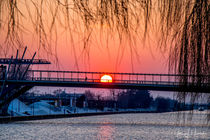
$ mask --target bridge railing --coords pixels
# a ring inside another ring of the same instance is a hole
[[[37,77],[35,78],[31,78],[31,80],[36,81],[53,81],[68,82],[81,82],[79,83],[83,82],[96,83],[101,83],[100,80],[101,79],[89,79],[87,80],[83,78],[64,78],[66,79],[60,78],[53,78],[43,77],[41,78]],[[115,80],[111,83],[118,83],[133,84],[149,84],[164,85],[179,85],[179,82],[175,82],[161,81],[148,81],[132,80]],[[105,82],[104,84],[106,84]]]
[[[169,85],[167,84],[174,85],[180,85],[180,79],[183,78],[183,84],[186,79],[188,84],[189,84],[193,83],[193,79],[195,79],[195,75],[187,75],[167,74],[154,74],[134,73],[120,73],[100,72],[92,72],[72,71],[57,71],[37,70],[31,70],[29,71],[30,75],[30,80],[37,81],[37,80],[46,81],[57,81],[76,82],[92,82],[97,83],[95,82],[100,82],[101,77],[106,74],[111,76],[113,80],[111,81],[114,83],[118,83],[137,84],[162,84]],[[210,75],[209,77],[207,74],[207,80],[202,83],[203,84],[209,84]]]

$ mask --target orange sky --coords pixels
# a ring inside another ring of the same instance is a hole
[[[136,37],[136,43],[134,47],[130,44],[126,35],[120,44],[117,34],[111,34],[107,31],[105,25],[103,31],[101,31],[97,24],[92,27],[93,31],[89,41],[89,45],[84,50],[84,32],[81,21],[79,22],[77,17],[73,14],[76,24],[71,26],[71,37],[69,31],[61,26],[58,22],[65,23],[64,17],[60,17],[64,21],[57,21],[55,24],[56,28],[52,32],[51,36],[53,40],[50,40],[50,34],[48,29],[49,24],[47,19],[50,18],[50,14],[46,11],[45,20],[43,21],[48,32],[48,38],[51,48],[47,47],[47,49],[39,48],[39,35],[36,34],[30,19],[30,15],[26,13],[26,18],[20,21],[24,25],[26,29],[22,36],[23,46],[28,46],[28,50],[26,56],[31,57],[35,51],[38,53],[36,58],[44,58],[49,60],[53,63],[49,66],[34,66],[33,69],[45,69],[68,70],[95,71],[120,72],[128,72],[151,73],[168,73],[167,62],[167,53],[163,53],[158,49],[157,44],[157,38],[155,34],[152,34],[148,46],[148,42],[144,44],[142,40]],[[0,32],[1,34],[0,39],[0,43],[3,44],[6,31],[6,29]],[[15,55],[16,51],[11,49],[8,51],[7,49],[7,57],[11,57],[11,54]],[[25,6],[34,7],[29,4],[27,5],[18,5],[22,8],[22,12],[27,13]],[[59,59],[57,64],[54,56],[50,55],[51,52]],[[4,53],[0,53],[1,57]],[[34,10],[31,10],[33,15]],[[58,33],[55,35],[54,33]]]
[[[89,48],[83,49],[82,42],[75,45],[75,51],[71,43],[63,43],[61,38],[61,41],[58,41],[57,48],[57,53],[56,55],[58,59],[58,63],[57,67],[54,60],[51,55],[48,59],[52,60],[52,66],[46,66],[50,69],[71,70],[92,71],[118,72],[128,72],[151,73],[167,73],[168,68],[167,67],[167,55],[160,52],[156,45],[152,46],[147,46],[145,47],[139,44],[136,51],[132,50],[128,47],[130,46],[125,45],[125,49],[114,41],[110,41],[107,46],[104,44],[90,44]],[[41,53],[39,54],[45,54],[38,57],[42,58],[47,58],[45,53]],[[33,52],[37,49],[31,49],[30,52]],[[45,67],[38,67],[43,69],[47,68]],[[138,53],[138,57],[137,54],[135,54]]]
[[[37,43],[34,43],[34,39],[28,40],[23,40],[24,44],[28,46],[28,50],[26,54],[27,58],[31,58],[34,52],[38,52],[36,58],[44,58],[49,60],[53,63],[49,66],[40,66],[38,67],[36,66],[33,68],[46,69],[74,70],[89,71],[122,72],[129,72],[150,73],[167,73],[168,68],[167,67],[167,54],[161,52],[155,44],[148,46],[143,46],[141,42],[137,45],[136,50],[130,48],[129,43],[121,45],[117,43],[117,41],[112,40],[107,44],[92,44],[90,43],[89,47],[85,49],[83,47],[83,42],[77,43],[75,45],[75,50],[70,41],[65,42],[62,38],[58,38],[56,53],[53,57],[43,49],[38,50]],[[11,54],[15,55],[16,51],[12,50],[7,56],[11,56]],[[55,55],[58,59],[58,63],[56,64]]]

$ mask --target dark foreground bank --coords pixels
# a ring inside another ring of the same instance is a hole
[[[49,119],[62,118],[79,117],[89,116],[104,115],[118,114],[135,113],[159,113],[161,112],[153,111],[123,111],[121,112],[102,112],[88,113],[84,113],[68,114],[63,114],[49,115],[45,115],[29,116],[17,116],[13,117],[11,116],[7,116],[3,117],[5,116],[0,117],[0,123],[7,123],[17,121],[21,121],[34,120]]]

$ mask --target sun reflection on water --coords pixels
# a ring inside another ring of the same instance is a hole
[[[106,122],[104,123],[99,127],[99,131],[98,134],[97,139],[102,140],[107,140],[114,139],[113,135],[115,131],[115,129],[111,123]]]

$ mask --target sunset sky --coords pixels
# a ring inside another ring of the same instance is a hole
[[[138,34],[122,35],[121,42],[116,29],[110,29],[105,23],[102,27],[97,23],[92,24],[88,30],[84,28],[83,22],[77,13],[78,12],[70,12],[70,25],[66,28],[66,18],[61,9],[58,10],[55,23],[51,30],[51,23],[54,11],[51,9],[55,8],[55,4],[47,2],[42,6],[46,8],[42,10],[42,21],[40,21],[33,4],[29,0],[22,3],[18,3],[18,5],[24,15],[19,21],[21,26],[19,28],[24,30],[19,34],[22,41],[18,47],[23,47],[19,50],[24,51],[24,46],[28,46],[28,50],[26,55],[28,58],[32,57],[33,53],[37,52],[36,58],[43,58],[51,61],[53,63],[49,66],[42,66],[34,67],[34,69],[45,69],[68,70],[72,70],[110,72],[128,72],[151,73],[168,73],[168,55],[167,50],[161,50],[158,46],[160,36],[158,31],[153,28],[149,27],[148,32],[149,32],[149,36],[145,42],[143,39],[143,31],[141,26],[139,27]],[[5,55],[9,57],[16,54],[17,43],[16,46],[7,48],[0,52],[0,56],[4,57]],[[4,43],[7,30],[7,24],[3,24],[4,29],[0,31],[0,44],[7,46]],[[43,22],[43,27],[46,33],[46,41],[41,28],[37,30],[36,24],[41,22]],[[6,22],[8,17],[5,13],[3,16]],[[43,43],[39,41],[41,35]],[[37,0],[37,5],[41,4]],[[131,41],[129,37],[132,37]],[[89,38],[86,43],[86,39]]]
[[[30,34],[26,33],[23,38],[23,46],[28,46],[28,50],[26,53],[26,58],[31,58],[34,52],[38,52],[36,58],[43,58],[51,61],[52,65],[42,66],[34,66],[33,69],[48,69],[71,70],[91,71],[110,72],[128,72],[151,73],[168,73],[168,66],[167,68],[168,61],[168,56],[166,52],[161,52],[156,43],[155,40],[153,44],[152,40],[149,45],[140,40],[136,40],[136,46],[130,46],[129,41],[125,41],[120,44],[116,38],[111,38],[106,42],[105,36],[99,37],[93,34],[88,46],[85,49],[84,47],[82,39],[74,39],[74,42],[71,42],[71,39],[66,34],[58,33],[57,38],[57,42],[56,46],[52,42],[52,48],[46,50],[38,47],[39,42]],[[5,53],[8,58],[12,55],[15,56],[16,54],[16,49],[9,48],[11,49]],[[20,52],[23,52],[24,48],[20,48]],[[3,52],[0,56],[4,57]],[[3,41],[3,39],[0,40]]]
[[[158,46],[160,37],[158,31],[153,28],[148,29],[149,35],[146,40],[144,40],[142,27],[139,29],[138,34],[130,34],[130,36],[126,34],[122,35],[121,42],[118,33],[115,29],[109,29],[109,27],[105,25],[101,26],[97,23],[90,26],[89,31],[86,30],[82,21],[76,13],[71,13],[71,24],[66,28],[66,20],[64,15],[62,15],[61,10],[58,14],[57,20],[55,22],[54,27],[50,31],[50,24],[52,20],[52,16],[49,9],[43,10],[43,23],[46,34],[46,41],[44,36],[42,42],[40,42],[40,36],[43,35],[42,29],[37,29],[35,23],[40,23],[39,18],[36,14],[32,3],[26,1],[23,3],[18,3],[24,15],[19,22],[24,26],[19,27],[24,30],[20,34],[21,41],[19,51],[20,49],[19,58],[22,54],[25,45],[29,47],[26,53],[26,58],[31,58],[34,52],[38,52],[36,58],[46,59],[51,61],[52,65],[38,66],[33,66],[33,69],[65,70],[78,70],[83,71],[106,72],[124,72],[147,73],[168,73],[168,54],[167,50],[161,49]],[[0,53],[0,57],[11,57],[12,54],[15,58],[16,53],[17,43],[15,47],[2,47],[4,48]],[[0,33],[0,44],[4,45],[7,29],[7,24],[5,23]],[[48,7],[55,8],[53,4],[48,3]],[[4,15],[5,21],[6,21],[8,15]],[[89,41],[86,41],[87,37]]]

